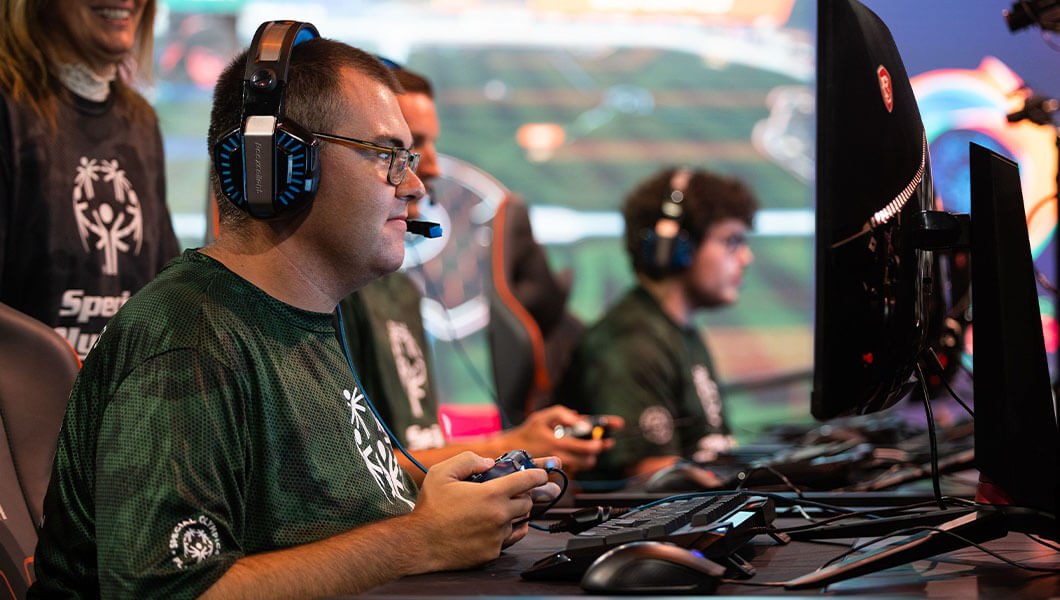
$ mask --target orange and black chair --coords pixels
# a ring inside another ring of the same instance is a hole
[[[80,367],[80,360],[67,341],[48,326],[8,306],[0,304],[0,599],[24,597],[33,577],[33,555],[42,518],[44,496],[49,482],[59,431],[74,380]]]

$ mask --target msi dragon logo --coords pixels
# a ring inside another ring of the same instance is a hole
[[[886,108],[888,113],[891,113],[893,109],[894,96],[892,84],[892,77],[886,68],[882,65],[879,65],[876,72],[882,99]]]

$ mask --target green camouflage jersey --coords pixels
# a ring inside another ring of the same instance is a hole
[[[643,287],[636,287],[624,296],[582,338],[572,358],[557,396],[574,409],[587,414],[613,414],[623,416],[629,434],[618,439],[614,448],[600,456],[597,465],[591,472],[579,473],[579,479],[619,481],[626,477],[626,469],[644,457],[674,455],[692,459],[729,432],[723,414],[723,406],[710,355],[699,333],[694,329],[679,326],[667,316],[654,298]]]
[[[438,419],[438,404],[431,385],[431,370],[424,327],[420,309],[421,292],[405,273],[395,272],[375,281],[346,297],[339,306],[357,370],[368,397],[373,401],[391,430],[410,451],[445,446],[445,441]]]
[[[105,328],[75,384],[60,438],[35,565],[37,580],[30,597],[193,598],[208,588],[240,557],[316,541],[369,522],[411,511],[418,490],[396,461],[390,445],[356,385],[337,338],[331,314],[304,311],[278,301],[205,256],[190,249],[167,266],[157,279],[133,296]]]

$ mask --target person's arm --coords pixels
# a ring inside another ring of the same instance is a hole
[[[661,469],[674,465],[681,457],[674,455],[666,455],[664,456],[655,456],[645,457],[630,467],[629,471],[629,475],[633,476],[640,475],[650,475]]]
[[[721,487],[726,483],[717,474],[709,469],[693,463],[684,462],[679,464],[681,457],[676,455],[658,456],[647,457],[639,461],[630,468],[629,476],[638,476],[649,477],[660,470],[673,467],[680,470],[690,482],[694,482],[704,489],[716,489]]]
[[[530,469],[480,484],[463,480],[494,465],[494,460],[467,453],[438,465],[426,479],[412,513],[331,532],[325,537],[272,552],[251,551],[254,527],[269,527],[267,519],[248,511],[248,445],[253,432],[244,425],[249,399],[258,397],[239,373],[191,349],[165,351],[124,376],[101,419],[94,483],[94,521],[102,595],[138,597],[147,594],[186,598],[205,592],[222,597],[311,597],[359,592],[404,574],[473,566],[498,556],[502,547],[524,537],[528,524],[511,525],[530,514],[532,493],[555,497],[559,490],[543,469]],[[96,362],[92,386],[107,387],[110,378],[99,376],[104,362]],[[95,397],[86,390],[82,408]]]
[[[570,436],[557,437],[555,431],[558,426],[573,426],[591,417],[563,406],[555,405],[532,412],[520,426],[506,432],[500,436],[501,442],[512,448],[524,449],[532,456],[554,455],[560,458],[568,474],[592,468],[595,464],[598,455],[614,446],[614,439],[581,439]],[[607,418],[609,428],[613,431],[621,430],[624,426],[624,419],[616,415],[600,415]]]
[[[523,537],[528,529],[525,523],[514,529],[511,523],[526,516],[531,508],[530,491],[547,484],[547,473],[542,469],[529,469],[482,483],[464,482],[469,475],[492,467],[492,460],[468,452],[439,464],[427,474],[415,509],[409,514],[369,524],[320,541],[279,551],[243,557],[236,561],[201,598],[254,598],[315,597],[339,594],[361,593],[385,582],[405,576],[432,571],[473,567],[497,557],[502,547]]]

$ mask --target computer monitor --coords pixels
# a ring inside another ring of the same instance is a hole
[[[874,13],[855,0],[818,1],[816,193],[816,310],[814,322],[814,381],[810,411],[819,420],[878,411],[897,403],[909,390],[916,361],[937,324],[935,257],[932,251],[917,249],[912,240],[918,215],[933,208],[930,162],[924,128],[905,67],[888,28]]]
[[[1051,392],[1018,166],[998,153],[973,143],[969,153],[971,217],[971,246],[974,349],[975,451],[980,480],[975,506],[909,515],[892,519],[876,519],[839,526],[821,537],[872,537],[903,533],[893,544],[873,547],[867,554],[849,558],[784,583],[789,590],[819,587],[1005,536],[1014,531],[1060,541],[1056,518],[1060,472],[1060,409]]]
[[[972,271],[975,455],[980,474],[979,504],[961,511],[944,510],[927,522],[922,514],[877,524],[871,535],[917,529],[895,544],[785,583],[791,589],[817,587],[1020,531],[1060,540],[1055,517],[1060,461],[1060,428],[1050,384],[1018,166],[998,153],[972,143],[969,154],[971,210],[970,245],[959,225],[965,221],[933,211],[928,154],[922,125],[901,59],[885,23],[856,0],[818,1],[817,287],[813,413],[819,419],[878,411],[898,401],[908,388],[911,375],[934,331],[940,281],[932,250],[948,245],[970,247]],[[848,537],[863,524],[828,532],[828,536]]]
[[[924,351],[939,325],[942,309],[935,248],[969,246],[966,222],[934,210],[926,136],[900,54],[884,22],[857,0],[818,1],[817,210],[815,356],[812,412],[818,419],[880,411],[902,398],[912,385],[917,362],[928,363]],[[972,300],[976,461],[985,478],[997,485],[998,501],[1055,512],[1060,447],[1056,403],[1052,397],[1018,166],[998,153],[973,143],[970,148]]]
[[[986,502],[1020,506],[1055,512],[1060,502],[1057,489],[1060,476],[1060,430],[1057,423],[1057,405],[1051,389],[1018,165],[1000,154],[972,142],[969,154],[972,252],[973,352],[976,465],[980,472],[980,499]]]

